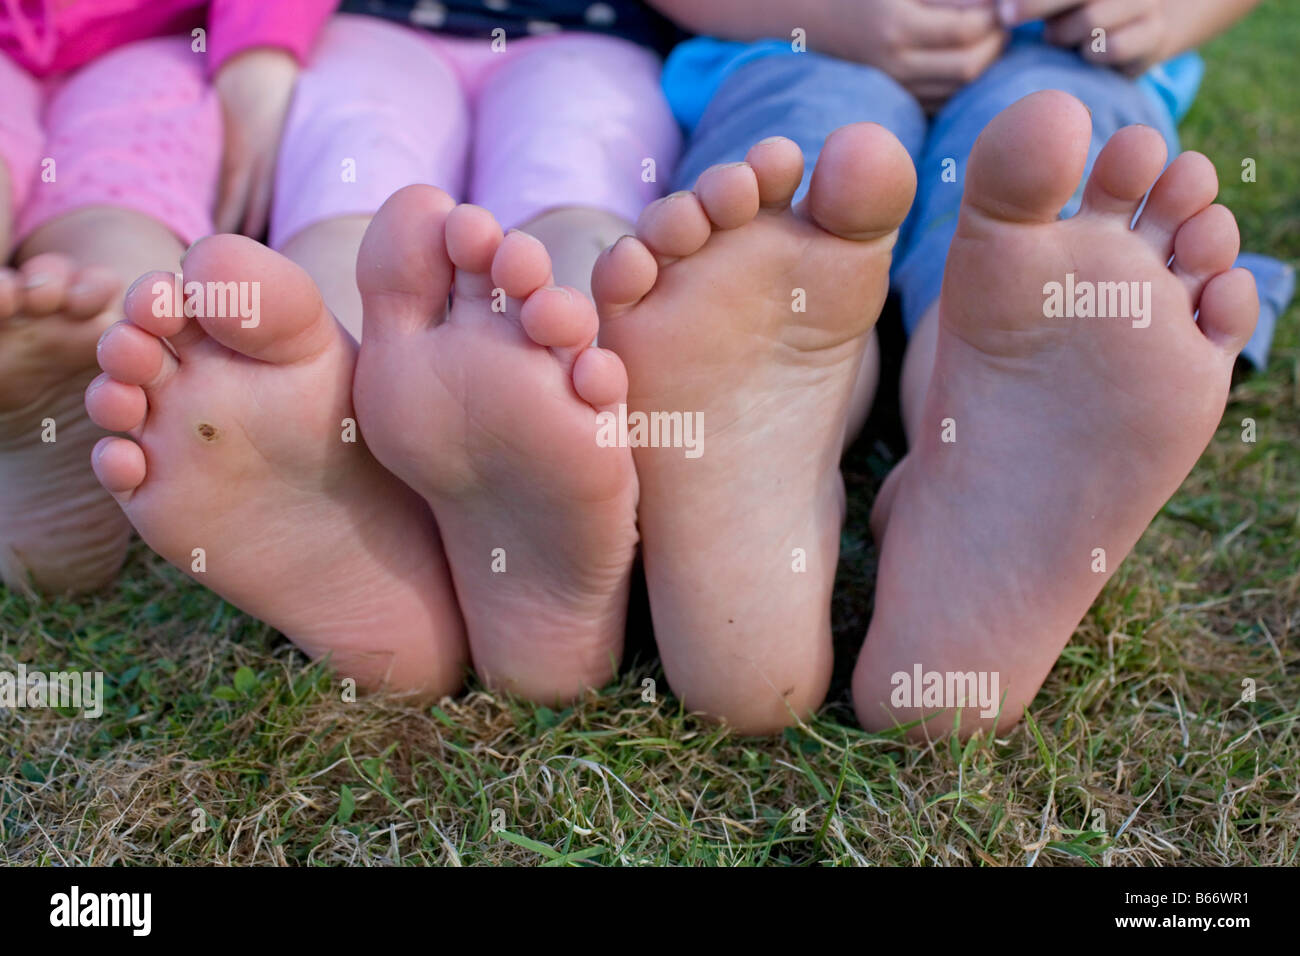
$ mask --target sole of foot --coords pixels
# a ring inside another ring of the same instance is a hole
[[[184,258],[184,281],[208,290],[236,288],[259,305],[253,318],[186,316],[173,300],[173,276],[159,272],[141,277],[127,294],[125,320],[106,331],[98,349],[103,373],[86,390],[86,408],[100,427],[128,435],[100,440],[91,456],[95,473],[152,549],[239,608],[278,629],[313,658],[328,657],[340,678],[352,678],[361,689],[386,689],[431,699],[455,691],[468,668],[463,628],[432,516],[424,502],[378,464],[358,434],[351,398],[356,346],[326,310],[312,281],[295,264],[250,239],[218,235],[198,242]]]
[[[95,372],[95,345],[109,323],[120,286],[110,271],[94,267],[78,268],[64,256],[47,253],[31,257],[17,270],[0,269],[0,576],[9,587],[22,591],[55,594],[91,591],[113,579],[125,556],[131,530],[112,500],[104,493],[85,464],[90,448],[104,434],[87,419],[80,397]]]
[[[441,190],[417,185],[397,192],[376,215],[363,242],[357,269],[365,325],[354,395],[362,427],[379,460],[427,500],[437,516],[465,617],[475,669],[487,684],[548,705],[569,700],[614,678],[621,657],[629,584],[636,547],[636,479],[630,452],[600,442],[600,412],[625,400],[627,375],[616,355],[592,346],[598,321],[591,301],[574,290],[552,286],[550,260],[541,242],[519,231],[506,235],[486,209],[453,203]]]
[[[881,126],[861,124],[837,130],[824,144],[806,200],[791,207],[804,168],[795,143],[777,137],[754,146],[745,162],[716,167],[703,173],[694,191],[674,194],[647,207],[633,237],[624,238],[602,254],[593,273],[593,290],[601,316],[601,341],[624,358],[629,377],[628,422],[641,415],[658,434],[634,451],[641,488],[640,529],[655,633],[668,680],[687,708],[724,721],[742,733],[770,733],[808,717],[824,699],[832,667],[831,598],[845,505],[839,462],[850,399],[867,343],[886,296],[892,248],[915,191],[915,171],[903,146]],[[656,422],[678,428],[666,437]]]
[[[916,444],[888,481],[873,519],[882,546],[874,615],[854,677],[855,705],[861,722],[871,730],[924,720],[910,732],[916,737],[983,728],[1008,729],[1018,721],[1097,594],[1198,460],[1222,418],[1235,357],[1251,333],[1259,307],[1250,273],[1232,267],[1240,243],[1233,215],[1214,204],[1218,182],[1212,164],[1201,154],[1183,153],[1167,167],[1164,140],[1150,127],[1128,127],[1113,137],[1096,160],[1078,215],[1057,219],[1083,174],[1091,135],[1089,111],[1065,93],[1050,91],[1027,96],[992,120],[971,153],[958,229],[946,264],[935,365]],[[917,683],[935,686],[935,674],[952,699],[928,696]]]

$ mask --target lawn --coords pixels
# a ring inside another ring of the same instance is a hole
[[[1211,448],[1086,618],[1035,702],[1030,720],[1005,737],[920,746],[855,728],[846,678],[870,614],[875,555],[866,520],[879,479],[900,450],[896,430],[882,413],[845,462],[850,504],[835,611],[840,668],[830,701],[814,723],[773,740],[744,739],[685,715],[667,689],[643,626],[633,637],[629,665],[622,680],[563,712],[526,705],[476,687],[425,710],[393,700],[344,701],[328,672],[137,545],[119,587],[89,598],[40,604],[0,588],[0,669],[103,671],[110,693],[103,718],[79,721],[67,713],[22,709],[0,716],[0,862],[51,864],[489,864],[522,863],[1135,865],[1140,864],[1297,864],[1300,860],[1300,341],[1295,307],[1282,321],[1269,370],[1239,383]],[[1241,220],[1244,248],[1300,261],[1300,59],[1300,20],[1274,1],[1207,48],[1208,80],[1184,128],[1185,147],[1204,150],[1219,168],[1224,201]],[[1241,182],[1242,159],[1257,160],[1257,182]],[[1257,442],[1242,442],[1244,418],[1257,422]],[[1242,701],[1245,680],[1254,681],[1255,700]]]

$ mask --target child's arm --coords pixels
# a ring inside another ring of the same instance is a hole
[[[326,20],[337,5],[337,0],[297,0],[293,2],[265,3],[258,0],[213,0],[209,9],[210,42],[209,53],[213,67],[213,82],[223,109],[224,138],[219,193],[214,220],[218,232],[241,232],[254,237],[260,236],[267,226],[279,142],[299,71]]]
[[[726,39],[745,41],[767,38],[790,38],[795,28],[805,30],[808,48],[834,57],[869,64],[885,72],[919,98],[931,101],[945,98],[976,77],[1001,54],[1006,32],[1000,27],[991,0],[975,5],[939,5],[930,0],[810,0],[798,4],[785,0],[647,0],[663,14],[686,29]]]
[[[1225,30],[1257,5],[1260,0],[1084,0],[1005,0],[999,5],[1005,23],[1012,24],[1048,17],[1047,39],[1058,46],[1078,47],[1083,58],[1134,74],[1141,73],[1157,63],[1198,46]],[[1105,29],[1105,48],[1096,50],[1092,32]]]

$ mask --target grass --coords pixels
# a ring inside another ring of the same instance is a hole
[[[879,479],[898,450],[896,441],[865,438],[845,462],[851,507],[835,609],[841,668],[829,703],[814,723],[773,740],[741,739],[684,715],[666,688],[644,632],[633,636],[633,663],[620,681],[563,712],[524,705],[478,689],[427,710],[385,699],[345,702],[326,671],[305,661],[290,645],[136,546],[119,588],[82,600],[39,604],[0,590],[0,668],[99,670],[108,675],[108,710],[97,722],[54,711],[19,710],[0,717],[0,862],[51,864],[987,864],[991,865],[1286,864],[1300,863],[1300,510],[1300,346],[1294,309],[1281,325],[1269,370],[1238,385],[1210,450],[1097,602],[1045,685],[1026,724],[1002,738],[920,746],[862,733],[853,724],[845,677],[869,617],[875,558],[865,520]],[[1245,248],[1300,259],[1300,114],[1280,108],[1300,85],[1300,24],[1278,4],[1270,4],[1209,47],[1210,76],[1185,129],[1185,145],[1206,151],[1219,166],[1225,200],[1242,222]],[[1258,160],[1258,183],[1240,182],[1241,158]],[[1258,442],[1240,441],[1240,421],[1258,421]],[[1256,681],[1257,700],[1240,701],[1246,678]]]

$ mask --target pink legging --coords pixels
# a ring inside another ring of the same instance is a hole
[[[396,190],[413,183],[429,183],[490,209],[506,227],[521,225],[547,209],[571,206],[595,207],[633,221],[647,203],[659,197],[678,157],[681,136],[660,89],[660,61],[655,54],[632,43],[594,34],[568,33],[508,41],[504,52],[494,52],[491,40],[444,38],[370,17],[338,15],[327,25],[311,62],[300,78],[280,153],[270,238],[276,248],[311,223],[346,215],[371,214]]]
[[[115,50],[71,74],[38,81],[0,53],[0,156],[9,171],[18,242],[49,220],[85,206],[104,205],[133,209],[163,223],[186,244],[212,231],[211,211],[215,198],[222,142],[221,112],[215,93],[205,75],[205,55],[192,52],[189,37],[167,37],[136,42]]]

